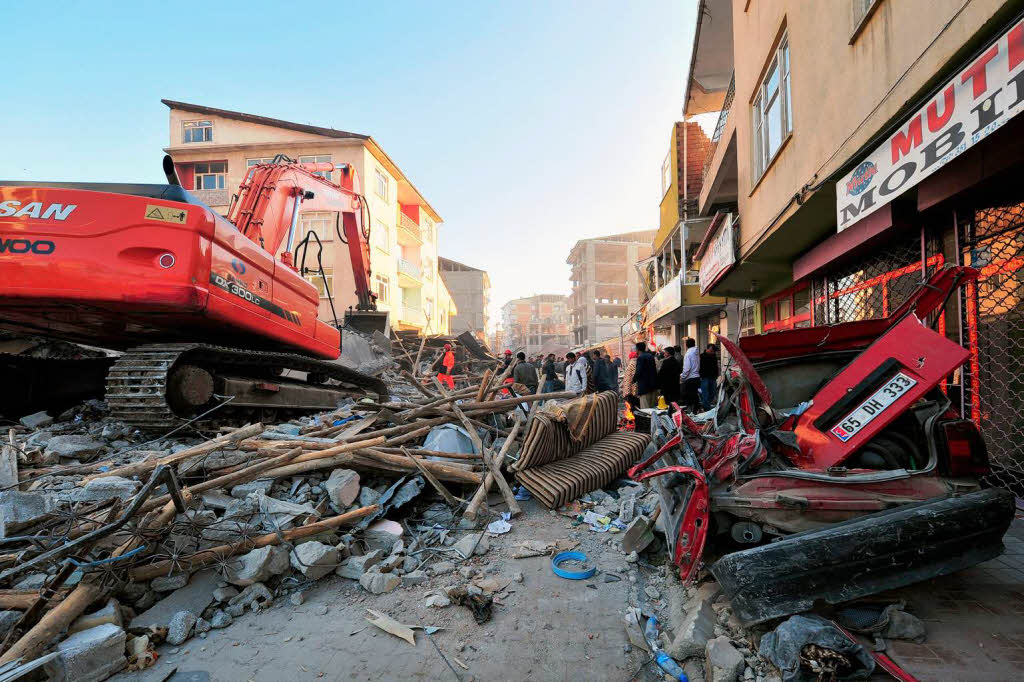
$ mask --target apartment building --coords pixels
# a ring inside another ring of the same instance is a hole
[[[949,377],[942,388],[959,410],[982,429],[999,479],[1019,486],[1024,480],[1024,460],[1016,444],[1024,438],[1024,387],[1019,380],[1024,362],[1024,189],[1019,181],[1024,168],[1024,117],[1016,116],[1024,107],[1024,24],[1020,3],[1000,0],[932,0],[927,3],[874,0],[802,1],[701,0],[684,113],[719,112],[696,211],[712,220],[698,280],[713,295],[758,299],[743,312],[744,324],[765,332],[889,316],[932,272],[952,264],[977,267],[980,278],[951,299],[935,321],[936,329],[968,349],[969,363]]]
[[[657,230],[645,230],[580,240],[571,249],[567,262],[571,267],[572,292],[569,299],[572,341],[573,347],[594,345],[611,338],[619,338],[622,327],[643,302],[643,286],[636,266],[637,262],[650,256]]]
[[[300,162],[347,164],[356,171],[369,210],[372,282],[380,310],[388,310],[393,329],[419,329],[426,333],[449,334],[451,318],[458,310],[437,269],[440,216],[372,136],[165,99],[169,112],[169,144],[164,150],[171,156],[183,186],[216,211],[226,213],[232,197],[252,166],[271,162],[279,153]],[[309,232],[315,232],[324,245],[323,263],[328,287],[318,273],[307,276],[321,293],[320,319],[332,321],[328,290],[331,294],[338,317],[356,301],[348,248],[337,235],[331,214],[301,212],[296,244]],[[325,172],[328,181],[334,172]]]
[[[515,351],[521,350],[529,356],[539,353],[554,353],[560,356],[569,350],[571,343],[569,305],[567,297],[555,294],[544,294],[511,300],[502,307],[502,340],[506,347]]]
[[[485,333],[489,323],[488,307],[490,303],[490,279],[487,272],[443,257],[438,257],[438,267],[441,277],[452,296],[458,311],[451,321],[451,333],[456,335],[468,331],[476,336],[481,343],[486,342]]]

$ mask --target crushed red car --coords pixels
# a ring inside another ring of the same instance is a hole
[[[983,489],[979,478],[989,471],[985,444],[974,424],[957,413],[943,390],[944,380],[967,360],[968,351],[931,328],[929,322],[961,284],[978,277],[972,268],[952,267],[938,271],[887,318],[743,337],[738,345],[718,337],[732,359],[720,382],[716,407],[693,419],[679,411],[654,413],[651,421],[652,443],[644,460],[629,471],[635,481],[649,480],[659,493],[670,553],[684,581],[693,579],[704,562],[707,546],[726,548],[710,568],[743,621],[755,623],[809,609],[817,602],[837,603],[952,572],[998,556],[1016,505],[1014,495],[1002,489]]]

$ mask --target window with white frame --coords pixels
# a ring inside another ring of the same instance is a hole
[[[790,59],[787,35],[783,35],[754,99],[752,112],[754,149],[753,174],[756,179],[761,177],[778,152],[786,138],[792,131],[792,119],[790,89]]]
[[[183,124],[183,143],[189,143],[208,142],[212,141],[212,121],[185,121]]]
[[[264,164],[269,164],[273,162],[273,157],[264,157],[260,158],[256,158],[246,159],[246,165],[247,169],[257,165]]]
[[[378,303],[387,303],[390,298],[390,279],[385,275],[375,274],[376,291],[378,298]]]
[[[327,299],[327,288],[325,288],[324,277],[321,276],[319,269],[307,271],[305,278],[315,286],[321,299]],[[334,287],[333,268],[329,267],[324,267],[323,272],[332,295],[334,291]]]
[[[227,162],[206,162],[194,164],[194,190],[220,190],[225,189],[227,166]]]
[[[332,212],[307,212],[300,214],[300,229],[298,237],[298,241],[302,241],[309,232],[315,232],[322,242],[330,241],[333,239],[335,223],[337,214]],[[311,239],[309,244],[315,248],[315,240]]]
[[[299,156],[299,163],[332,163],[332,159],[331,155],[309,155],[305,156]],[[332,171],[316,171],[315,174],[328,180],[332,180]]]
[[[389,199],[389,178],[381,169],[375,169],[375,194],[387,202]]]
[[[385,253],[389,253],[391,249],[391,234],[388,226],[379,219],[375,219],[374,223],[373,238],[377,247]]]

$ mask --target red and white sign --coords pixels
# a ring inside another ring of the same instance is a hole
[[[701,294],[705,295],[710,289],[736,262],[736,255],[733,214],[730,213],[725,217],[700,259],[699,274],[699,283]]]
[[[851,172],[836,184],[838,232],[874,212],[942,167],[995,131],[1024,109],[1024,21],[1002,35],[950,81],[929,101]]]

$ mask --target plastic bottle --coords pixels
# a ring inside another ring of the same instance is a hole
[[[688,682],[688,677],[678,663],[658,646],[658,634],[657,621],[654,616],[650,616],[646,622],[644,631],[645,637],[655,656],[655,660],[659,667],[666,673],[680,682]]]

